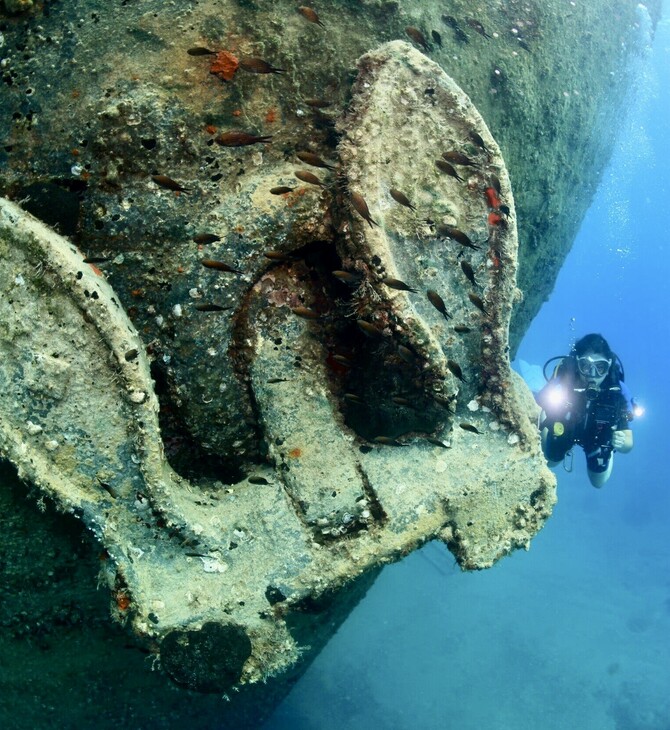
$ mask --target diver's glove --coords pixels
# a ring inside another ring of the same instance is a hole
[[[626,445],[627,441],[626,433],[623,431],[614,431],[612,438],[612,446],[616,449],[620,449]]]

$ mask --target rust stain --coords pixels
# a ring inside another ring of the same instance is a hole
[[[228,51],[222,50],[216,54],[210,65],[210,73],[211,73],[226,81],[232,81],[239,66],[239,62],[238,58]]]

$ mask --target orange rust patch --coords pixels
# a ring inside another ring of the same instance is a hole
[[[281,197],[287,197],[287,206],[292,207],[298,202],[298,198],[305,195],[307,192],[306,186],[301,188],[297,188],[292,191],[293,192]]]
[[[216,54],[210,65],[210,73],[211,73],[226,81],[231,81],[234,77],[239,65],[239,62],[238,58],[228,51],[222,50]]]
[[[97,267],[93,264],[88,263],[90,267],[96,275],[101,276],[103,275],[102,271]]]
[[[126,611],[129,607],[131,602],[129,596],[124,592],[116,592],[115,598],[116,604],[119,611]]]
[[[232,112],[232,116],[237,117],[241,116],[242,113],[241,110],[237,109]]]
[[[205,127],[205,131],[209,134],[216,134],[218,130],[216,126],[212,125],[208,125]]]
[[[500,200],[498,197],[496,190],[492,187],[487,187],[485,191],[485,195],[487,199],[488,204],[490,208],[498,208],[500,205]]]
[[[272,108],[267,111],[265,118],[266,123],[272,123],[276,122],[277,117],[277,113],[275,108]]]
[[[135,289],[131,290],[131,295],[134,297],[142,297],[143,295],[143,290],[141,289]]]
[[[294,459],[299,458],[301,457],[302,453],[301,449],[299,448],[295,448],[290,451],[289,452],[289,457]]]

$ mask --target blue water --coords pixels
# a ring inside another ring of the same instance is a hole
[[[387,569],[266,725],[264,730],[356,730],[364,728],[428,730],[670,730],[670,463],[668,444],[670,429],[670,236],[668,229],[670,190],[670,15],[666,2],[666,18],[658,27],[653,47],[639,62],[637,91],[626,121],[612,120],[622,127],[616,152],[552,294],[525,337],[518,356],[533,364],[567,351],[572,339],[592,331],[603,333],[624,363],[628,388],[646,407],[646,415],[634,424],[635,446],[631,454],[616,456],[612,478],[601,491],[588,484],[581,452],[576,454],[573,473],[557,470],[559,500],[553,515],[528,552],[515,553],[487,572],[462,574],[444,547],[434,544]]]

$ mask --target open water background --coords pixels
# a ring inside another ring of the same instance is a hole
[[[531,327],[519,351],[519,358],[539,366],[551,356],[568,352],[571,341],[591,331],[602,332],[623,361],[630,390],[646,408],[645,416],[634,423],[635,449],[628,455],[616,455],[613,475],[603,490],[592,489],[586,477],[582,451],[576,448],[573,473],[557,469],[559,501],[552,517],[526,553],[518,552],[486,572],[462,574],[445,548],[435,544],[386,569],[366,597],[268,722],[263,730],[314,730],[378,728],[382,730],[566,730],[670,730],[670,324],[670,236],[668,222],[670,215],[670,10],[666,2],[664,19],[658,26],[653,45],[639,61],[639,81],[626,121],[611,120],[622,128],[617,149],[551,297]]]

